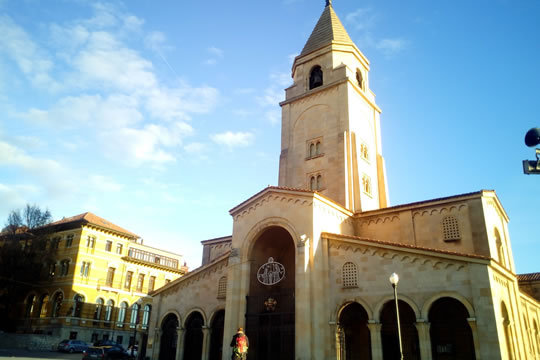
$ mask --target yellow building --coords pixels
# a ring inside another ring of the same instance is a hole
[[[45,334],[53,343],[64,339],[78,339],[89,342],[105,339],[114,340],[126,346],[132,342],[134,335],[138,332],[144,336],[152,308],[152,300],[148,293],[185,274],[187,270],[181,255],[144,245],[142,239],[135,234],[91,213],[87,212],[82,214],[57,221],[47,226],[47,230],[51,230],[50,243],[56,250],[56,262],[43,265],[48,268],[49,279],[44,281],[27,295],[23,305],[23,318],[18,327],[18,332]]]

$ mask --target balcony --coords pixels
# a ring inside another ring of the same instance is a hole
[[[157,268],[163,270],[176,273],[182,275],[187,274],[187,266],[179,266],[179,260],[146,251],[139,249],[134,248],[130,248],[127,256],[122,257],[123,260],[126,261],[148,266]]]

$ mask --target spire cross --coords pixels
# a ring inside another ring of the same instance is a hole
[[[326,0],[326,6],[331,6],[332,4],[332,0]]]

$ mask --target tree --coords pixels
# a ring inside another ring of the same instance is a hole
[[[54,260],[54,254],[55,250],[52,246],[48,246],[51,228],[46,226],[52,222],[52,217],[49,210],[42,210],[38,205],[27,205],[22,209],[14,210],[9,213],[5,226],[0,235],[0,318],[13,321],[1,321],[0,329],[7,331],[14,331],[16,325],[15,318],[20,312],[18,306],[30,290],[38,285],[47,275],[46,266]]]

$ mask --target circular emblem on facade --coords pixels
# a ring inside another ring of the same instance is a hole
[[[283,265],[277,262],[274,262],[274,258],[270,257],[267,263],[263,264],[259,269],[257,273],[257,278],[259,282],[265,285],[273,285],[279,282],[284,278],[285,274],[285,269]]]

